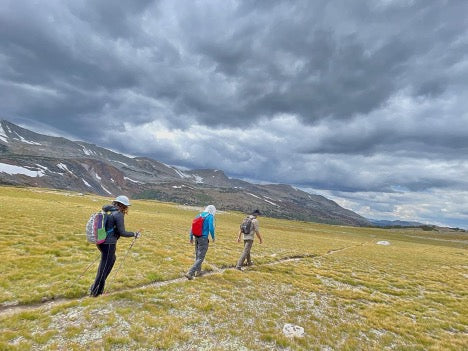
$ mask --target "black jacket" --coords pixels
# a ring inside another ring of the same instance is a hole
[[[127,237],[133,237],[135,236],[134,232],[128,232],[125,230],[124,219],[124,214],[120,212],[117,208],[111,205],[106,205],[102,207],[102,210],[106,212],[111,212],[106,218],[105,228],[108,233],[107,237],[105,241],[106,244],[115,244],[120,237],[120,236]],[[113,227],[113,232],[109,232]]]

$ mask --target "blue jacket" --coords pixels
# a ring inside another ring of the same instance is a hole
[[[209,234],[211,234],[212,239],[215,240],[215,220],[213,215],[208,213],[209,212],[203,212],[194,217],[196,218],[201,216],[206,217],[203,222],[202,235],[202,237],[208,237]],[[194,239],[193,238],[193,235],[191,229],[190,231],[190,240]]]

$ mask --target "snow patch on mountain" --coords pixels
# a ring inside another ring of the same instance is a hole
[[[40,164],[37,164],[36,162],[36,166],[40,168],[44,173],[48,172],[49,173],[58,174],[62,174],[57,172],[52,171],[47,167]]]
[[[8,136],[6,135],[5,131],[0,123],[0,140],[1,140],[6,143],[8,143]]]
[[[143,182],[137,181],[132,179],[128,177],[124,177],[124,179],[134,183],[140,184],[144,184]]]
[[[60,163],[56,165],[58,166],[57,167],[69,173],[72,173],[65,164],[61,163]]]
[[[247,192],[247,194],[264,201],[270,204],[275,206],[280,207],[279,205],[271,201],[251,193]]]
[[[26,168],[18,166],[16,166],[8,164],[0,163],[0,172],[5,173],[12,175],[19,174],[25,175],[31,177],[41,177],[45,174],[43,170],[30,170]]]
[[[264,198],[263,200],[268,203],[273,205],[279,207],[279,205],[275,203]]]
[[[120,161],[115,160],[113,161],[121,164],[127,167],[130,167],[128,164]]]
[[[175,168],[171,167],[181,178],[190,178],[191,176]]]
[[[112,193],[108,190],[101,184],[101,188],[107,193],[110,195],[112,195]]]
[[[195,183],[201,184],[204,183],[204,179],[201,177],[197,175],[193,175],[193,177],[195,181]]]
[[[97,154],[93,151],[86,148],[85,146],[81,145],[80,145],[82,148],[84,154],[88,156],[92,156]]]
[[[16,132],[13,133],[19,138],[13,138],[27,144],[34,145],[43,145],[37,142],[31,141],[30,141],[26,139],[20,135]]]

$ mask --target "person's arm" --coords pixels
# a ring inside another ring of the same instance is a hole
[[[259,244],[262,244],[263,241],[259,230],[259,225],[257,220],[255,219],[253,222],[254,226],[254,230],[259,240]]]
[[[116,213],[113,215],[114,217],[115,222],[114,222],[116,234],[117,234],[124,237],[135,237],[135,233],[133,232],[129,232],[125,230],[124,219],[124,215],[121,213]]]
[[[209,221],[209,231],[211,235],[213,242],[215,241],[215,220],[213,215],[209,215],[208,217]]]
[[[189,237],[190,243],[193,244],[193,235],[192,230],[190,230]]]
[[[237,242],[240,243],[241,239],[242,231],[243,230],[239,229],[238,238],[237,237]]]
[[[259,240],[259,244],[262,244],[263,241],[261,235],[259,231],[256,231],[256,234]]]

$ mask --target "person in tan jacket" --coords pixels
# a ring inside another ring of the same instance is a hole
[[[257,217],[261,215],[260,211],[257,209],[250,214],[242,223],[239,230],[237,242],[240,243],[241,239],[241,235],[243,235],[244,245],[244,249],[236,265],[236,269],[241,270],[245,260],[247,266],[251,266],[253,264],[251,258],[251,250],[253,243],[255,235],[259,238],[259,244],[262,244],[263,241],[259,229],[259,225]],[[250,220],[250,225],[244,225]]]

